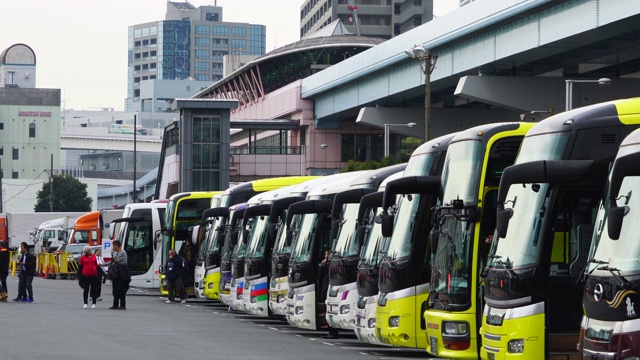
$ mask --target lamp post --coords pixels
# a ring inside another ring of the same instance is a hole
[[[417,124],[412,122],[411,123],[405,124],[384,124],[384,157],[388,157],[390,153],[389,148],[390,147],[389,140],[390,135],[389,132],[389,127],[392,126],[405,126],[411,128],[415,127]]]
[[[602,86],[608,85],[611,83],[611,79],[607,78],[602,78],[595,80],[596,79],[588,80],[573,80],[569,79],[565,80],[565,98],[566,112],[573,108],[572,104],[573,98],[573,83],[597,83]]]
[[[301,176],[307,175],[306,174],[306,166],[307,160],[306,162],[307,149],[308,147],[319,146],[319,147],[324,150],[329,146],[326,144],[322,144],[318,145],[300,145],[301,161]],[[325,158],[326,160],[326,156],[325,154]]]
[[[435,67],[438,57],[438,56],[430,53],[430,51],[421,45],[415,45],[414,47],[404,52],[411,58],[416,59],[419,64],[421,69],[425,76],[425,91],[424,96],[425,100],[424,111],[424,142],[429,140],[430,105],[430,77]]]

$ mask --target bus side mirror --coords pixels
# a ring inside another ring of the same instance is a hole
[[[114,239],[115,230],[115,226],[109,226],[108,231],[109,239]]]
[[[439,229],[440,228],[435,227],[431,230],[430,235],[430,242],[431,252],[432,254],[436,254],[439,242],[440,235],[441,233]]]
[[[509,221],[513,215],[513,209],[509,208],[509,209],[498,210],[497,215],[496,223],[496,227],[498,234],[500,238],[505,238],[507,233]]]
[[[386,237],[391,237],[393,233],[394,215],[390,215],[385,212],[380,215],[381,217],[381,231],[383,236]]]
[[[234,229],[231,233],[231,237],[230,241],[231,245],[235,247],[237,244],[238,236],[239,232],[235,230]]]
[[[248,238],[250,234],[250,230],[248,229],[243,229],[243,236],[242,240],[245,245],[248,243]]]
[[[608,233],[609,237],[613,240],[619,240],[622,225],[624,216],[628,214],[630,210],[628,206],[623,206],[621,207],[610,207],[608,213],[607,226],[608,224]]]
[[[336,239],[337,238],[340,225],[340,220],[332,220],[331,225],[331,229],[332,239]]]
[[[278,227],[276,223],[270,223],[268,226],[268,236],[270,240],[270,241],[274,241],[276,239]]]
[[[293,234],[293,229],[287,229],[286,234],[285,242],[287,246],[291,246]]]
[[[367,227],[362,225],[358,225],[356,233],[356,239],[360,247],[363,247],[365,238]]]

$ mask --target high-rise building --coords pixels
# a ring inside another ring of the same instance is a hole
[[[228,55],[264,55],[266,47],[266,29],[264,25],[233,22],[223,22],[223,8],[216,6],[203,6],[195,7],[187,2],[168,2],[165,20],[129,26],[128,53],[128,79],[126,105],[126,111],[140,111],[140,81],[158,79],[171,80],[181,80],[190,79],[212,83],[222,78],[224,65],[223,56]]]
[[[339,19],[345,24],[348,30],[355,34],[388,39],[417,27],[433,19],[433,0],[305,0],[300,9],[300,37],[304,38],[308,35],[313,33]]]

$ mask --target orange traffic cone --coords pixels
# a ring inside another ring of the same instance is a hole
[[[49,269],[49,265],[47,265],[44,277],[46,279],[48,278],[50,267]]]
[[[45,275],[44,273],[42,263],[39,268],[39,272],[38,277],[44,277]]]

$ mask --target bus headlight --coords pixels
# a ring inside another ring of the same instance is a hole
[[[467,323],[465,322],[443,322],[444,334],[449,335],[466,335],[468,332],[469,327]]]
[[[277,296],[277,302],[280,303],[281,303],[285,302],[286,298],[284,295],[281,294]]]
[[[303,306],[299,306],[295,307],[295,314],[298,315],[298,316],[303,314],[304,310]]]
[[[513,340],[508,341],[508,352],[511,353],[523,353],[524,351],[524,339],[517,339]]]
[[[332,286],[329,291],[329,297],[336,297],[338,293],[339,287],[340,286]]]
[[[340,307],[340,314],[343,315],[349,314],[350,310],[350,305],[343,305],[341,306]]]
[[[237,300],[241,300],[243,299],[243,295],[242,293],[238,293],[236,294]]]
[[[223,290],[229,291],[230,289],[230,282],[226,281],[223,286]]]
[[[368,319],[368,328],[375,328],[376,324],[376,318],[372,318]]]
[[[399,327],[400,317],[398,316],[393,316],[389,318],[388,322],[390,327],[394,328]]]
[[[207,286],[208,289],[213,289],[214,287],[214,283],[208,283]]]

